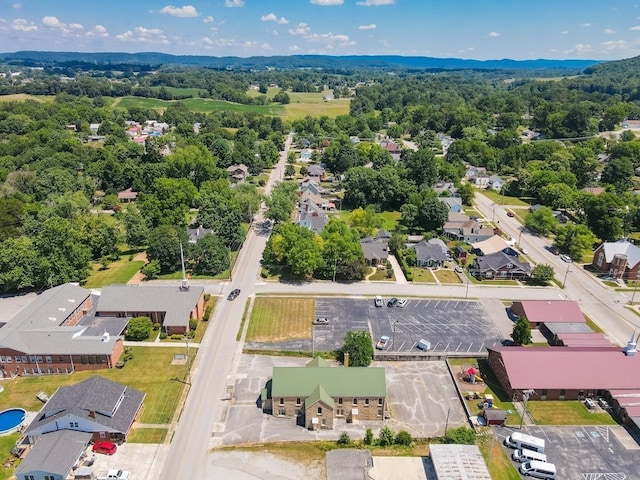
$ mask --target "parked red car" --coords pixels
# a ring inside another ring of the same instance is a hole
[[[117,445],[111,442],[107,441],[102,441],[94,444],[91,451],[95,452],[109,455],[113,455],[117,449]]]

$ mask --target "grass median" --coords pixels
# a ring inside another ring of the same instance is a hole
[[[315,312],[315,300],[307,298],[275,297],[257,297],[252,308],[246,337],[245,341],[262,342],[277,342],[296,339],[310,338],[312,331],[312,322]]]

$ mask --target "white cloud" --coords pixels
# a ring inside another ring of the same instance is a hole
[[[21,8],[23,6],[19,3],[14,3],[12,6],[12,8],[17,10]]]
[[[372,30],[377,28],[376,24],[370,24],[368,25],[361,25],[357,28],[360,30]]]
[[[632,27],[628,30],[636,31],[640,31],[640,25]]]
[[[608,34],[615,34],[616,32],[615,30],[608,28],[607,28],[603,30],[603,33]]]
[[[630,46],[628,42],[624,40],[620,40],[616,41],[609,41],[601,43],[601,45],[604,50],[609,52],[619,50],[625,50],[629,48]]]
[[[25,19],[20,18],[12,21],[11,27],[13,30],[25,32],[36,31],[39,29],[34,23],[29,21]]]
[[[294,52],[300,51],[300,47],[294,44],[295,45],[291,45],[288,49],[289,51]]]
[[[224,6],[229,8],[242,7],[244,6],[244,0],[225,0]]]
[[[94,26],[93,30],[88,31],[86,35],[89,37],[108,37],[109,35],[107,29],[102,25],[99,24]]]
[[[566,30],[562,31],[559,33],[562,35],[567,35],[569,32]]]
[[[579,26],[586,28],[591,27],[591,23],[587,23],[589,22],[585,23],[584,23]]]
[[[363,0],[365,1],[360,1],[356,2],[356,5],[363,6],[377,6],[390,5],[395,4],[395,0]]]
[[[270,14],[264,15],[261,17],[261,21],[266,22],[271,21],[275,22],[279,24],[287,24],[290,22],[284,17],[279,17],[273,13],[268,13]]]
[[[292,35],[305,35],[309,34],[311,30],[309,26],[306,23],[302,22],[297,25],[295,29],[289,29],[288,32]]]
[[[83,25],[77,23],[73,23],[68,25],[69,29],[79,31],[84,29]]]
[[[311,0],[310,3],[313,4],[324,6],[329,6],[342,5],[344,2],[344,0]]]
[[[60,22],[58,18],[54,16],[46,16],[42,18],[42,23],[46,26],[47,26],[51,28],[63,28],[64,24]]]
[[[208,16],[203,19],[204,24],[205,23],[212,23],[214,21],[214,17],[212,16]]]
[[[156,44],[168,44],[169,41],[163,31],[159,29],[150,29],[142,26],[134,27],[134,31],[129,30],[116,36],[117,39],[121,41],[142,42]]]
[[[500,35],[500,33],[495,31],[493,31],[488,34],[490,38],[491,37],[499,37]]]
[[[186,5],[181,7],[177,7],[169,5],[162,8],[159,12],[161,14],[167,14],[172,16],[185,18],[190,17],[195,17],[199,16],[197,9],[191,5]]]

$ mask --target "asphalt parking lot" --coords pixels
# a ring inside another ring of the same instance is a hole
[[[386,306],[386,299],[383,307],[375,307],[373,299],[329,298],[317,298],[316,303],[316,317],[325,317],[330,319],[329,325],[318,325],[314,327],[314,344],[316,350],[329,351],[340,347],[348,330],[369,330],[375,342],[381,335],[387,335],[393,339],[387,351],[402,352],[417,351],[416,346],[419,340],[426,339],[431,343],[431,351],[442,352],[462,352],[469,353],[485,351],[485,347],[500,344],[503,337],[493,323],[482,304],[476,301],[425,299],[410,299],[404,308]]]
[[[293,418],[279,418],[263,413],[258,402],[261,391],[271,377],[273,366],[304,366],[310,359],[251,355],[242,354],[235,379],[235,393],[229,401],[224,414],[224,422],[216,426],[209,448],[229,445],[281,441],[337,440],[341,432],[346,431],[353,438],[363,438],[367,428],[371,428],[376,434],[384,424],[396,431],[405,430],[417,437],[430,437],[444,434],[445,428],[465,425],[466,418],[456,393],[455,387],[444,362],[374,362],[374,366],[383,366],[386,371],[387,391],[391,417],[383,422],[377,421],[361,421],[351,424],[338,420],[334,430],[321,430],[313,432],[296,425]]]
[[[557,477],[566,480],[620,480],[640,478],[640,466],[638,462],[639,446],[622,426],[583,426],[549,427],[529,426],[524,433],[546,439],[545,452],[549,462],[554,463],[557,469]],[[499,427],[496,431],[501,443],[512,430]],[[513,450],[505,447],[510,457]]]

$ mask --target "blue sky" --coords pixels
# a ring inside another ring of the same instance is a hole
[[[512,58],[517,59],[547,58],[554,59],[619,59],[640,55],[640,0],[438,0],[225,0],[176,2],[161,0],[106,0],[99,2],[84,0],[1,0],[0,5],[0,51],[37,50],[100,52],[108,51],[125,52],[157,51],[166,53],[223,56],[284,55],[297,54],[366,55],[389,54],[486,59]]]

